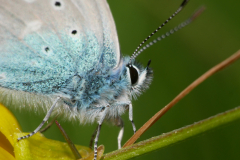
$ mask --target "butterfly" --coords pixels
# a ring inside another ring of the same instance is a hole
[[[117,33],[114,21],[109,7],[106,0],[0,0],[0,102],[5,104],[27,109],[44,110],[46,115],[42,122],[33,132],[26,136],[17,138],[19,140],[30,137],[39,131],[50,116],[61,114],[68,119],[77,119],[81,124],[97,121],[98,125],[94,146],[94,159],[96,159],[97,153],[97,144],[101,127],[103,121],[110,121],[121,128],[118,137],[118,147],[121,148],[121,144],[124,128],[123,122],[120,116],[128,110],[134,133],[136,130],[133,120],[133,114],[132,97],[135,98],[148,88],[152,80],[153,71],[149,66],[151,61],[148,61],[146,68],[139,63],[134,59],[139,55],[138,49],[151,35],[140,45],[131,57],[125,56],[121,56]],[[172,19],[181,9],[172,15],[168,20]],[[182,3],[181,7],[185,6],[186,0]]]

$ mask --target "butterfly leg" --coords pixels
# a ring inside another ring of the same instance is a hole
[[[55,121],[59,115],[60,114],[56,115],[50,123],[45,127],[38,132],[42,133],[49,129]]]
[[[131,102],[129,105],[129,120],[131,121],[134,133],[135,135],[136,129],[133,119],[133,110]]]
[[[41,128],[44,124],[49,118],[53,110],[56,105],[57,101],[61,98],[59,97],[57,97],[57,98],[53,104],[50,109],[47,113],[47,114],[44,118],[40,125],[31,133],[25,136],[21,137],[16,140],[20,141],[22,139],[28,138],[33,135],[37,133]]]
[[[120,118],[122,117],[118,117],[116,123],[117,126],[121,128],[120,129],[118,136],[118,149],[121,149],[121,143],[124,131],[124,124],[122,119]]]
[[[92,148],[94,139],[96,136],[98,130],[98,126],[97,126],[92,135],[91,138],[89,146],[89,148],[93,149]]]
[[[105,107],[104,111],[102,115],[102,116],[98,122],[97,134],[96,135],[94,145],[94,160],[98,159],[97,158],[97,146],[100,132],[101,128],[101,126],[105,118],[107,111],[109,107]]]

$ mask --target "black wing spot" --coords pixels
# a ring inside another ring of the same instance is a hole
[[[58,1],[56,1],[55,4],[55,6],[60,7],[61,5],[62,4]]]
[[[49,47],[46,47],[45,50],[47,52],[50,50]]]
[[[77,33],[77,30],[73,30],[71,33],[74,35],[78,34]]]

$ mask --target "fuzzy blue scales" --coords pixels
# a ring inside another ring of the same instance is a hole
[[[82,108],[96,109],[100,109],[107,106],[106,105],[112,106],[116,105],[117,99],[119,97],[124,93],[128,92],[130,88],[131,84],[129,82],[127,75],[127,71],[125,67],[118,68],[118,75],[115,75],[115,72],[110,68],[106,69],[102,69],[102,66],[96,68],[84,75],[76,75],[69,79],[66,86],[63,87],[60,92],[62,93],[63,97],[69,97],[68,100],[65,100],[65,103],[72,107],[77,107],[78,111]],[[125,61],[129,59],[130,58],[126,58]],[[102,101],[107,103],[101,103]],[[126,104],[124,102],[124,107]]]
[[[0,79],[0,86],[11,89],[44,94],[53,94],[59,92],[63,87],[68,85],[69,79],[76,75],[83,77],[93,70],[99,70],[103,68],[108,71],[116,65],[116,59],[113,55],[115,54],[111,48],[112,43],[106,43],[102,46],[99,45],[97,39],[93,34],[89,33],[85,35],[76,35],[77,37],[66,35],[61,35],[63,41],[67,41],[69,45],[64,46],[65,43],[61,42],[57,35],[48,33],[40,35],[34,34],[27,35],[22,41],[15,39],[8,40],[9,46],[0,46],[1,54],[2,56],[0,60],[0,74],[3,78]],[[6,52],[2,51],[6,50]]]
[[[132,98],[137,96],[148,87],[152,79],[152,70],[149,68],[150,60],[146,68],[136,63],[135,60],[128,57],[121,57],[119,44],[115,24],[109,7],[106,0],[60,0],[56,1],[52,0],[0,0],[0,102],[6,105],[12,103],[18,108],[24,108],[28,110],[32,108],[36,111],[42,110],[47,113],[42,122],[34,131],[27,135],[18,138],[18,141],[32,136],[40,130],[49,117],[55,113],[63,115],[70,120],[77,119],[81,123],[87,123],[96,121],[99,123],[94,145],[94,160],[97,158],[97,144],[101,126],[104,120],[109,120],[121,128],[118,138],[118,145],[121,149],[121,141],[123,133],[123,123],[120,116],[127,110],[129,111],[129,119],[132,124],[134,133],[136,130],[133,120]]]
[[[43,110],[47,112],[43,120],[35,130],[28,135],[18,138],[18,141],[32,136],[40,130],[44,124],[54,112],[62,115],[70,120],[77,119],[81,123],[90,123],[96,121],[98,122],[98,128],[96,134],[94,146],[94,160],[97,160],[97,144],[101,126],[104,120],[110,121],[121,128],[118,138],[118,147],[121,148],[121,141],[123,134],[124,126],[121,116],[127,109],[129,112],[129,119],[132,124],[134,133],[137,130],[133,121],[133,109],[131,100],[137,96],[148,87],[152,79],[152,70],[149,68],[150,60],[146,68],[139,64],[129,57],[121,57],[119,44],[115,24],[109,7],[106,0],[77,0],[65,1],[61,0],[57,1],[51,0],[0,0],[0,102],[6,105],[13,102],[15,106],[29,110],[34,107],[34,111]]]

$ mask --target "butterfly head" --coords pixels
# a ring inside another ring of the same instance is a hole
[[[149,60],[146,67],[145,67],[134,59],[131,60],[131,63],[130,61],[130,57],[123,57],[121,61],[117,68],[113,71],[111,75],[112,79],[115,79],[117,83],[118,83],[127,91],[128,95],[136,99],[141,93],[147,89],[148,89],[153,77],[153,72],[151,68],[149,66],[151,62],[151,60]]]
[[[131,63],[127,63],[126,65],[127,73],[128,80],[131,87],[130,94],[135,98],[139,95],[140,95],[142,91],[146,90],[149,86],[152,80],[153,76],[153,72],[151,68],[149,68],[149,66],[151,62],[151,60],[149,60],[146,67],[145,68],[139,63],[135,61]]]
[[[141,65],[135,61],[136,57],[138,56],[145,50],[157,42],[173,33],[182,28],[191,22],[194,18],[191,18],[177,27],[175,27],[175,30],[170,30],[172,31],[168,32],[157,39],[145,45],[146,42],[156,33],[164,26],[174,17],[181,11],[186,4],[187,4],[188,0],[184,0],[176,12],[171,16],[154,31],[146,38],[142,41],[131,56],[127,61],[126,65],[128,78],[131,88],[131,94],[134,98],[138,95],[144,90],[148,88],[150,83],[151,83],[152,77],[152,71],[149,67],[151,60],[148,61],[147,66],[146,68],[142,67],[142,65]]]

